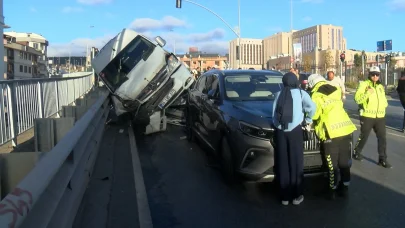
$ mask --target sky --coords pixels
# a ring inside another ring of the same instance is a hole
[[[29,32],[42,34],[49,42],[48,56],[79,56],[84,56],[86,52],[86,44],[100,48],[109,40],[124,28],[131,28],[150,37],[160,36],[167,41],[166,49],[172,52],[174,47],[177,54],[187,52],[189,47],[198,47],[200,51],[211,53],[227,53],[229,46],[229,41],[237,37],[231,29],[238,30],[238,0],[192,0],[206,7],[221,17],[226,23],[222,21],[212,13],[196,5],[183,1],[181,10],[175,7],[176,0],[20,0],[4,0],[3,12],[5,19],[5,23],[12,27],[4,31]],[[370,51],[376,51],[376,41],[393,39],[393,51],[405,51],[405,0],[293,0],[293,29],[302,29],[319,24],[330,24],[343,26],[343,33],[347,40],[347,48]],[[241,38],[257,38],[262,39],[282,31],[289,31],[291,26],[290,13],[290,0],[240,0]]]

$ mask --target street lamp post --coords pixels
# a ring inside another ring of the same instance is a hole
[[[236,35],[238,39],[238,47],[239,51],[238,56],[239,58],[238,65],[239,69],[241,66],[240,61],[241,63],[241,44],[240,25],[240,0],[238,0],[238,32],[233,29],[223,18],[216,13],[210,9],[198,3],[189,0],[181,0],[195,5],[206,10],[211,13],[219,19]],[[178,5],[176,1],[176,6],[177,8],[181,8],[181,3]],[[180,2],[182,1],[180,0],[177,1],[181,1]]]

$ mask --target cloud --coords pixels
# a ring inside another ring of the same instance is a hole
[[[63,13],[74,13],[83,12],[83,9],[79,7],[71,7],[67,6],[69,7],[64,7],[62,10]]]
[[[182,54],[187,53],[190,47],[198,47],[199,50],[203,52],[217,54],[224,54],[228,53],[229,45],[229,41],[223,40],[225,33],[222,29],[218,28],[204,33],[198,33],[184,34],[172,32],[157,33],[150,31],[143,32],[141,34],[153,40],[158,35],[166,40],[166,44],[165,49],[172,52],[174,47],[175,47],[176,54]],[[100,49],[117,34],[109,34],[95,39],[81,38],[75,39],[67,43],[50,43],[48,50],[48,56],[52,57],[69,56],[69,52],[71,52],[71,56],[85,56],[86,50],[86,45],[89,44],[89,48],[93,46]]]
[[[129,26],[129,28],[133,29],[138,32],[155,31],[161,30],[165,31],[169,31],[176,28],[184,28],[188,25],[185,21],[172,16],[166,16],[159,20],[158,20],[150,18],[139,18],[134,20]]]
[[[301,0],[302,3],[312,3],[317,4],[322,3],[325,1],[321,0]]]
[[[112,2],[114,0],[77,0],[78,3],[86,5],[92,5],[107,4]]]
[[[36,8],[32,7],[30,8],[30,12],[36,13],[37,12],[38,12]]]
[[[308,16],[305,17],[301,19],[305,22],[309,22],[312,21],[312,18]]]
[[[86,47],[88,43],[89,48],[94,47],[101,48],[110,40],[115,36],[111,34],[106,34],[106,35],[94,39],[84,38],[78,38],[71,41],[67,43],[50,43],[49,47],[48,48],[48,56],[51,57],[56,57],[69,56],[69,53],[71,53],[71,56],[85,56],[86,54]]]
[[[221,28],[217,28],[210,31],[203,33],[196,33],[186,34],[171,32],[157,33],[150,31],[141,33],[152,40],[158,35],[162,37],[162,38],[166,40],[166,45],[165,49],[169,51],[173,51],[174,46],[175,48],[176,54],[181,54],[189,52],[189,47],[198,47],[199,50],[203,52],[217,54],[224,54],[228,53],[229,47],[229,41],[223,40],[225,35],[225,31]]]
[[[392,10],[401,11],[405,11],[405,0],[392,0],[388,2],[388,3]]]

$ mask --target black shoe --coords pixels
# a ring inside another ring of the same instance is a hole
[[[348,186],[347,186],[342,183],[339,185],[338,192],[339,196],[343,197],[347,197],[348,195]]]
[[[383,167],[386,168],[392,168],[391,164],[390,164],[385,160],[379,160],[378,165]]]
[[[334,190],[330,189],[328,193],[327,198],[330,200],[335,200],[336,198],[336,190]]]
[[[360,161],[362,161],[364,159],[363,155],[362,155],[359,153],[354,152],[353,155],[353,159]]]

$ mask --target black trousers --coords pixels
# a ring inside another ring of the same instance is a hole
[[[277,179],[280,186],[281,200],[285,201],[289,201],[294,199],[298,197],[303,194],[303,165],[303,131],[300,125],[288,133],[280,130],[275,130],[275,140],[276,146],[275,155],[275,159],[277,170],[276,175],[278,175]]]
[[[377,137],[378,149],[379,159],[384,160],[384,162],[387,158],[386,149],[386,128],[385,124],[386,122],[385,118],[370,118],[361,116],[360,119],[361,131],[354,150],[356,154],[361,154],[362,151],[366,143],[370,133],[372,129],[373,129]]]
[[[402,105],[405,110],[405,93],[399,93],[399,98]]]
[[[350,170],[352,164],[351,155],[351,141],[352,139],[350,135],[340,137],[323,141],[321,145],[322,151],[324,158],[325,164],[328,169],[328,177],[329,181],[328,185],[330,189],[336,189],[340,181],[347,185],[349,184],[351,179]]]
[[[403,107],[404,111],[403,121],[402,130],[404,130],[405,128],[405,93],[399,93],[399,95],[400,101]]]

